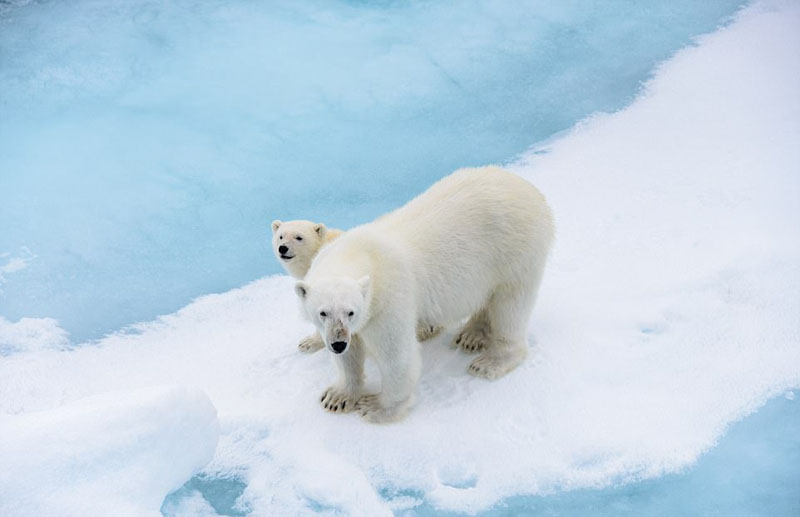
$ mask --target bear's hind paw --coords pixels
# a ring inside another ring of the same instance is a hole
[[[477,357],[468,367],[468,372],[475,376],[493,380],[503,376],[515,368],[521,363],[525,356],[525,349],[523,348],[517,351],[512,351],[500,354],[496,353],[486,352]]]
[[[468,353],[477,353],[483,351],[487,346],[489,339],[488,334],[484,328],[478,328],[471,326],[469,326],[458,334],[454,341],[455,346]]]

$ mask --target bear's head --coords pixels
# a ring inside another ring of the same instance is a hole
[[[273,250],[277,259],[287,272],[295,278],[303,278],[307,273],[312,261],[324,242],[327,230],[325,224],[302,220],[296,220],[284,222],[275,219],[272,223],[272,238]]]
[[[358,280],[346,277],[328,278],[312,283],[300,281],[295,285],[295,290],[300,299],[306,316],[313,322],[322,337],[327,348],[336,354],[340,354],[346,351],[353,335],[361,328],[368,318],[368,297],[370,280],[367,275]]]

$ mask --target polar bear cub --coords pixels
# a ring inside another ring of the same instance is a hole
[[[341,379],[324,393],[350,408],[355,406],[368,421],[385,422],[401,419],[413,405],[421,364],[415,329],[416,323],[449,325],[469,319],[454,341],[465,350],[482,352],[468,367],[471,374],[489,379],[501,377],[519,365],[527,355],[526,330],[554,235],[553,215],[541,193],[526,180],[496,167],[462,169],[442,179],[407,204],[375,221],[350,230],[320,250],[304,279],[295,285],[305,316],[315,324],[327,348],[334,353]],[[381,391],[377,394],[363,393],[363,365],[365,353],[373,357],[381,374]],[[355,333],[361,338],[351,347]]]
[[[296,220],[284,222],[279,220],[274,220],[271,225],[273,250],[282,267],[294,278],[301,279],[305,276],[311,264],[321,247],[337,238],[342,234],[342,230],[327,228],[324,224],[303,220]]]
[[[296,220],[284,222],[279,220],[274,220],[271,225],[272,231],[272,245],[275,256],[284,269],[293,277],[299,279],[304,278],[311,264],[321,247],[334,240],[342,234],[342,230],[327,228],[324,224],[305,220]],[[298,346],[300,352],[312,353],[322,349],[324,345],[318,332],[302,339]]]

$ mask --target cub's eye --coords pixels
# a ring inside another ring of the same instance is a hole
[[[304,239],[300,236],[297,236],[296,239],[297,241],[301,241]]]
[[[324,311],[319,312],[320,316],[324,318],[327,317],[327,313]]]
[[[351,310],[348,314],[349,317],[353,317],[354,316],[354,312],[352,311]]]
[[[283,240],[284,236],[283,238],[283,235],[280,235],[279,238],[279,240]]]

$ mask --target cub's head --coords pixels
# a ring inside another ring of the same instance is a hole
[[[295,278],[303,278],[307,272],[313,259],[324,242],[327,230],[325,224],[302,220],[296,220],[284,222],[275,219],[272,223],[272,240],[273,250],[277,259],[288,273]]]
[[[353,334],[358,331],[366,320],[368,309],[368,296],[370,280],[367,275],[357,281],[346,277],[339,277],[317,281],[312,284],[301,281],[296,284],[295,290],[300,299],[306,316],[313,322],[320,333],[327,348],[337,354],[341,354],[348,348]]]

